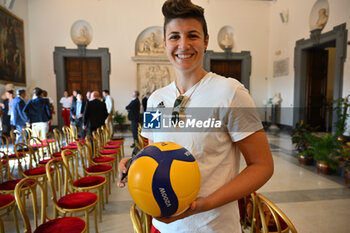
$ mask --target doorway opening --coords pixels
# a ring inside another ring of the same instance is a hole
[[[301,120],[314,126],[318,126],[320,131],[332,131],[334,124],[337,120],[337,116],[335,112],[330,110],[332,101],[342,97],[343,83],[343,74],[347,48],[347,33],[346,24],[342,24],[333,28],[333,30],[322,34],[320,30],[312,31],[309,39],[300,39],[296,43],[294,59],[295,73],[294,96],[293,121],[293,127]]]
[[[110,61],[110,55],[108,48],[88,49],[84,47],[80,47],[77,49],[67,49],[64,47],[55,47],[54,56],[54,69],[56,76],[57,107],[61,105],[59,102],[63,94],[64,90],[68,90],[70,94],[75,89],[77,89],[84,93],[88,90],[96,90],[100,91],[104,89],[109,89]],[[58,107],[57,112],[58,127],[62,127],[64,124],[61,114],[61,108]]]

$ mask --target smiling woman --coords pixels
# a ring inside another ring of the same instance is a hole
[[[203,8],[194,4],[189,0],[168,0],[163,4],[162,12],[165,17],[164,28],[164,41],[166,53],[175,70],[176,78],[171,84],[152,93],[147,102],[147,111],[157,111],[159,105],[171,109],[175,120],[187,115],[191,110],[201,108],[211,109],[208,119],[215,119],[222,122],[222,131],[209,130],[198,132],[191,130],[189,126],[177,127],[175,131],[164,133],[160,132],[159,129],[143,130],[141,136],[148,138],[150,143],[165,141],[177,143],[190,151],[198,163],[201,173],[201,187],[197,199],[191,203],[189,209],[177,216],[153,219],[153,232],[158,232],[156,229],[163,233],[172,232],[193,232],[218,233],[241,232],[238,211],[237,200],[258,189],[271,177],[273,170],[273,161],[266,137],[260,120],[255,111],[244,111],[245,108],[256,108],[248,92],[238,81],[207,72],[202,67],[203,56],[208,45],[209,38]],[[239,162],[240,150],[246,161],[247,167],[239,174]],[[126,172],[125,165],[128,159],[120,161],[120,171]],[[120,182],[119,186],[124,186],[124,182]]]

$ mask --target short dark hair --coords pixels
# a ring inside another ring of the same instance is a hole
[[[80,91],[78,89],[74,89],[76,90],[72,90],[74,91],[78,94],[80,94]]]
[[[162,8],[162,12],[164,16],[164,24],[163,28],[164,38],[166,37],[166,27],[169,22],[173,19],[180,18],[186,19],[189,18],[193,18],[197,20],[202,24],[202,28],[204,33],[204,39],[206,39],[208,35],[207,23],[206,22],[204,15],[204,8],[201,7],[192,3],[191,0],[168,0],[163,4]]]
[[[12,90],[7,90],[8,93],[12,95],[14,94],[14,91]]]
[[[38,97],[42,94],[43,90],[41,88],[37,87],[35,88],[34,89],[34,94]]]
[[[102,91],[106,93],[109,95],[109,90],[105,89],[105,90]]]
[[[17,90],[17,95],[23,95],[21,94],[26,93],[26,90],[22,88]]]
[[[137,97],[139,97],[139,93],[140,95],[139,91],[135,90],[134,92]]]

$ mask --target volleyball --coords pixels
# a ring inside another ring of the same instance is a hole
[[[181,213],[187,209],[192,201],[196,200],[200,187],[200,171],[197,162],[191,153],[183,147],[175,143],[169,142],[159,142],[147,146],[136,155],[129,169],[128,176],[128,186],[131,197],[139,208],[146,213],[155,217],[163,217],[177,215]]]

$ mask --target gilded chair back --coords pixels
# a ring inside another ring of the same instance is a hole
[[[13,144],[15,144],[17,140],[17,138],[21,138],[22,139],[22,142],[26,143],[23,140],[25,140],[23,133],[23,132],[16,129],[12,130],[10,132],[10,137]]]
[[[28,146],[29,144],[32,148],[35,147],[37,148],[36,152],[38,160],[42,160],[46,158],[51,158],[50,151],[48,143],[43,143],[41,139],[37,137],[30,137],[28,141]]]
[[[130,209],[130,217],[133,225],[134,231],[136,233],[150,233],[151,231],[151,216],[148,215],[138,208],[137,207],[135,203],[133,203]]]
[[[23,128],[23,134],[25,137],[25,142],[23,143],[28,143],[29,139],[34,136],[33,130],[31,128],[27,127]]]
[[[5,153],[8,154],[9,154],[10,150],[9,152],[9,141],[7,136],[3,134],[1,135],[0,136],[0,143],[1,143],[0,147],[0,151]]]
[[[71,124],[70,127],[73,138],[73,140],[74,142],[77,138],[78,140],[78,134],[76,125]]]
[[[5,153],[1,151],[0,152],[0,183],[2,183],[6,181],[11,180],[13,179],[10,173],[9,160],[8,155]]]
[[[62,129],[63,135],[65,142],[67,145],[68,147],[68,144],[74,142],[75,140],[73,133],[71,128],[67,126],[63,126]]]
[[[78,155],[75,151],[66,149],[61,152],[63,160],[64,163],[67,170],[67,177],[69,184],[73,184],[74,181],[84,176],[79,173],[79,160]]]
[[[137,145],[140,150],[144,148],[146,146],[146,142],[144,137],[142,136],[141,135],[142,125],[140,124],[138,124],[138,140],[136,144],[137,144],[136,147]]]
[[[51,159],[46,165],[46,173],[51,191],[53,204],[57,207],[57,201],[62,197],[71,192],[68,188],[66,169],[65,165],[61,159]],[[57,218],[57,214],[54,210],[55,216],[53,217]]]
[[[256,227],[257,221],[258,216],[259,218],[257,207],[257,200],[256,193],[251,193],[250,195],[246,196],[238,201],[240,214],[240,220],[242,228],[243,230],[244,228],[247,232],[254,233],[258,231],[256,231],[257,225]]]
[[[91,140],[90,136],[86,136],[86,141],[84,142],[77,143],[78,151],[78,153],[80,157],[81,164],[84,170],[89,167],[95,164],[93,162],[91,143],[90,140]]]
[[[104,145],[102,137],[100,133],[100,127],[98,130],[92,133],[92,144],[90,141],[89,145],[91,148],[92,153],[93,157],[100,154],[98,152],[102,150],[103,150]]]
[[[24,174],[23,168],[27,169],[25,170],[35,168],[39,166],[39,158],[34,152],[33,148],[29,145],[27,145],[23,143],[18,143],[14,145],[14,150],[17,158],[18,164],[18,168],[19,172],[22,176],[23,178]],[[22,162],[25,162],[25,164],[22,164]]]
[[[261,194],[257,194],[257,204],[259,212],[262,232],[265,233],[270,233],[274,232],[283,233],[289,232],[296,233],[298,232],[288,217],[272,202],[264,196]]]
[[[47,203],[46,197],[43,186],[35,179],[27,178],[20,180],[20,182],[16,185],[15,191],[15,195],[16,201],[18,208],[23,220],[25,228],[24,232],[26,233],[30,233],[32,232],[31,228],[31,224],[26,210],[26,205],[22,194],[21,193],[23,188],[28,188],[28,189],[31,194],[31,196],[33,211],[35,228],[36,228],[41,224],[45,223],[48,219],[46,213],[46,201]],[[36,190],[38,186],[39,190],[40,196],[39,200],[41,200],[41,204],[39,206]],[[38,218],[39,214],[40,213],[40,222],[38,222]],[[32,182],[33,184],[34,185],[29,185],[28,182]],[[39,211],[40,208],[40,212]]]
[[[63,134],[58,128],[54,128],[56,129],[53,129],[53,131],[55,142],[53,149],[54,153],[59,152],[61,147],[65,146],[64,145],[64,139]]]

